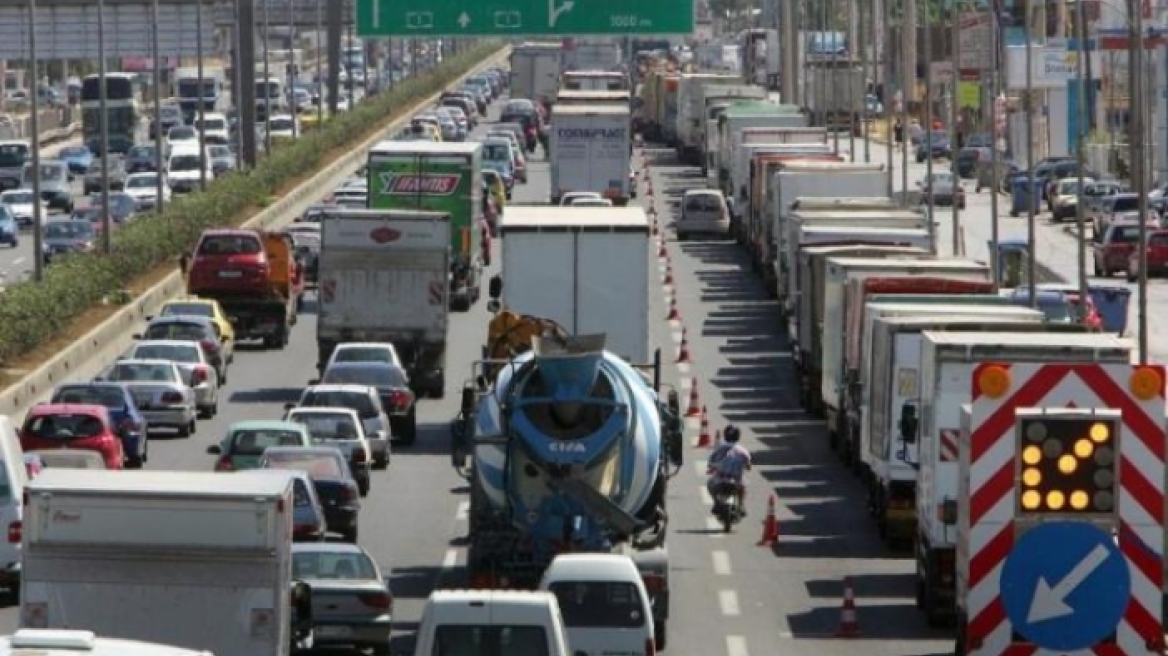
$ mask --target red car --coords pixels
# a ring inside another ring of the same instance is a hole
[[[34,407],[27,416],[19,434],[23,451],[63,449],[75,449],[95,451],[102,455],[107,470],[119,470],[123,468],[124,456],[122,442],[115,430],[107,409],[103,406],[87,404],[43,404]]]
[[[1146,264],[1148,277],[1160,274],[1168,273],[1168,230],[1148,230],[1147,237]],[[1133,248],[1129,256],[1127,268],[1127,282],[1136,282],[1139,277],[1139,257],[1138,248]]]

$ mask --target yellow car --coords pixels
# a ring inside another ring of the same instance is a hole
[[[501,212],[506,204],[506,190],[504,182],[497,172],[493,170],[483,170],[483,179],[489,186],[494,201]]]
[[[427,137],[425,140],[436,142],[443,142],[440,127],[436,120],[430,120],[424,117],[412,119],[410,129],[416,134],[422,131]]]
[[[188,296],[166,302],[159,311],[158,316],[195,316],[208,318],[215,324],[222,345],[224,361],[229,364],[233,361],[235,342],[234,329],[218,301],[192,296]]]

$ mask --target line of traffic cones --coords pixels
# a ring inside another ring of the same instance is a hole
[[[843,596],[839,627],[837,629],[835,636],[841,638],[855,638],[861,636],[861,632],[858,621],[855,604],[855,596],[851,578],[849,576],[844,578]]]
[[[669,313],[667,316],[667,321],[681,321],[681,316],[678,309],[676,297],[673,297],[670,302],[670,308]]]
[[[676,362],[678,364],[688,364],[692,363],[691,357],[689,352],[689,348],[687,336],[687,330],[683,327],[678,356]]]
[[[688,417],[701,417],[703,413],[703,409],[698,390],[698,377],[693,377],[689,398],[689,404],[685,416]]]
[[[697,443],[697,448],[712,448],[714,445],[714,439],[710,432],[710,425],[707,411],[704,406],[702,410],[701,427]]]
[[[763,522],[763,531],[758,546],[771,546],[777,543],[779,538],[779,532],[776,511],[776,497],[772,494],[768,499],[766,516]]]
[[[674,283],[673,275],[671,265],[667,259],[663,283],[666,286],[672,286]]]

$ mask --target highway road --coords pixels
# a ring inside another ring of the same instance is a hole
[[[668,364],[665,379],[675,381],[685,397],[694,378],[715,430],[732,421],[743,428],[744,444],[754,452],[757,465],[749,477],[748,519],[732,535],[723,535],[713,523],[704,489],[704,449],[690,448],[685,468],[671,483],[669,502],[671,519],[672,609],[668,654],[680,656],[793,656],[813,653],[828,656],[902,656],[953,653],[947,632],[929,629],[913,604],[912,563],[885,552],[864,510],[864,491],[828,450],[822,422],[804,416],[799,409],[787,346],[777,330],[776,309],[750,271],[746,256],[731,242],[676,242],[670,238],[667,248],[675,286],[663,286],[664,262],[648,299],[654,340],[672,364],[684,328],[694,362],[687,366]],[[397,620],[394,654],[408,654],[425,597],[434,587],[462,586],[467,501],[464,484],[448,464],[449,423],[457,411],[457,392],[484,337],[488,316],[481,301],[471,312],[452,315],[447,399],[421,401],[419,443],[397,451],[387,472],[377,472],[362,511],[361,541],[385,568],[393,570]],[[314,303],[308,302],[287,350],[239,352],[217,418],[202,422],[192,438],[152,440],[149,469],[210,470],[215,458],[204,453],[235,420],[277,418],[315,374]],[[654,203],[664,223],[670,218],[671,202],[698,180],[696,169],[674,165],[665,151],[649,150],[655,196],[639,200]],[[861,639],[837,639],[843,579],[850,576],[856,590]],[[548,170],[541,151],[530,165],[530,183],[515,190],[516,203],[543,203],[548,195]],[[776,497],[781,539],[774,547],[756,546],[770,494]],[[0,634],[17,627],[18,608],[0,609]],[[676,326],[666,321],[668,298],[676,293],[682,320]]]

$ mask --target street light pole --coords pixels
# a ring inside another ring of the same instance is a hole
[[[1035,185],[1033,153],[1033,89],[1032,32],[1028,15],[1024,19],[1025,47],[1025,122],[1026,142],[1027,188],[1025,196],[1027,200],[1028,288],[1031,308],[1038,309],[1037,286],[1036,206],[1039,201],[1035,193]]]
[[[200,173],[199,178],[201,191],[205,191],[207,183],[206,140],[205,135],[206,129],[204,101],[205,97],[204,80],[204,68],[202,38],[203,0],[197,0],[195,7],[196,13],[196,55],[197,59],[198,93],[197,118],[198,122],[197,136],[198,140]]]
[[[1085,144],[1089,128],[1088,105],[1088,92],[1084,59],[1090,57],[1094,48],[1088,48],[1086,29],[1086,17],[1083,0],[1077,0],[1075,23],[1078,48],[1076,59],[1076,72],[1078,88],[1078,100],[1074,109],[1077,113],[1076,150],[1077,163],[1076,214],[1077,237],[1076,244],[1079,294],[1081,299],[1089,299],[1087,273],[1084,204],[1085,198],[1084,194],[1086,157]],[[1080,307],[1086,307],[1083,302]]]
[[[109,200],[109,145],[107,95],[107,65],[105,47],[105,31],[104,10],[105,0],[98,0],[98,39],[99,61],[99,98],[101,154],[101,184],[102,248],[103,252],[109,253],[111,248],[111,236],[112,230]],[[39,193],[37,200],[39,205]],[[39,220],[34,223],[39,224]]]
[[[924,33],[925,87],[924,135],[922,146],[925,150],[926,162],[926,172],[924,188],[927,192],[926,205],[929,224],[932,231],[931,248],[935,255],[938,251],[936,230],[935,199],[933,174],[934,168],[933,146],[931,142],[933,138],[933,60],[931,27],[932,29],[932,5],[927,4],[925,8]]]
[[[1134,190],[1137,195],[1138,211],[1138,236],[1137,255],[1139,262],[1138,293],[1138,351],[1140,364],[1148,364],[1148,289],[1147,266],[1147,222],[1148,212],[1146,158],[1146,132],[1144,106],[1145,98],[1144,63],[1144,33],[1142,3],[1138,0],[1129,0],[1128,7],[1130,34],[1130,64],[1134,84],[1131,91],[1131,106],[1137,109],[1131,113],[1133,138],[1131,155],[1133,174]]]
[[[163,203],[165,181],[163,171],[162,157],[163,153],[163,137],[161,127],[161,68],[158,33],[159,17],[159,0],[152,0],[152,15],[154,22],[151,47],[152,53],[154,82],[153,89],[153,103],[155,131],[154,132],[156,179],[156,212],[162,212],[164,208]]]
[[[861,61],[866,57],[862,47],[857,47],[858,38],[854,42],[852,38],[856,31],[856,23],[854,19],[854,0],[845,0],[845,7],[847,15],[846,30],[846,37],[848,41],[848,46],[846,62],[847,74],[841,78],[848,81],[847,91],[848,119],[849,160],[856,161],[856,146],[855,141],[856,127],[855,120],[861,115],[856,106],[856,91],[855,86],[852,82],[852,75],[855,71],[855,59],[858,52]],[[862,85],[867,83],[862,73]],[[837,72],[837,80],[841,79]]]
[[[960,19],[959,4],[954,4],[951,9],[952,31],[952,75],[950,103],[951,115],[951,156],[955,162],[958,151],[961,146],[958,128],[960,116],[960,111],[958,93],[960,82]],[[955,257],[962,255],[962,242],[959,206],[956,199],[956,190],[960,182],[960,178],[954,165],[953,169],[954,199],[952,205],[952,250]]]
[[[34,247],[34,281],[41,281],[44,273],[43,218],[41,201],[40,166],[39,123],[39,111],[38,94],[36,90],[38,71],[38,56],[36,42],[37,21],[36,20],[37,8],[35,0],[29,0],[29,28],[30,66],[33,82],[31,125],[34,137],[32,140],[33,192],[34,197],[33,212]]]
[[[909,151],[911,144],[909,137],[909,100],[916,97],[916,64],[915,57],[908,57],[909,53],[915,53],[915,48],[908,47],[916,43],[918,25],[916,0],[901,0],[905,3],[901,21],[901,50],[902,58],[901,85],[901,110],[902,142],[901,165],[901,188],[903,196],[907,202],[909,186],[908,181]],[[930,226],[934,225],[930,216]]]
[[[269,0],[260,0],[263,5],[263,73],[264,81],[263,85],[264,93],[264,143],[265,155],[270,155],[272,145],[270,123],[272,108],[271,104],[272,86],[270,82],[270,70],[269,47],[270,32],[269,13]],[[249,128],[254,130],[255,126]]]
[[[882,13],[883,25],[885,36],[883,40],[884,49],[883,54],[883,91],[882,98],[886,130],[887,182],[887,196],[891,199],[894,195],[894,151],[895,137],[893,123],[893,114],[896,108],[892,103],[892,58],[891,19],[890,4],[893,0],[880,0]]]

